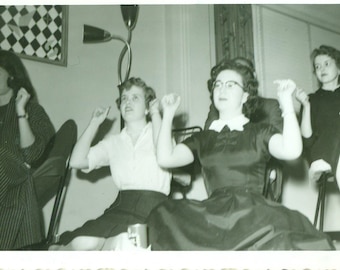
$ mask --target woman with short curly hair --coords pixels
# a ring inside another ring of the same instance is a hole
[[[319,84],[319,89],[314,93],[307,95],[301,88],[297,92],[297,100],[302,104],[301,111],[301,131],[304,141],[307,157],[310,164],[310,170],[309,172],[311,181],[317,181],[323,172],[329,172],[334,175],[340,188],[340,161],[339,157],[340,153],[340,85],[340,51],[330,46],[322,45],[312,51],[311,57],[315,74]]]

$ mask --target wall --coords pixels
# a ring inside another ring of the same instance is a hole
[[[327,44],[340,49],[340,31],[334,25],[340,25],[340,20],[337,15],[334,22],[329,12],[329,19],[327,15],[320,18],[320,14],[322,14],[322,7],[316,7],[312,5],[254,5],[253,8],[256,65],[259,75],[262,95],[269,97],[276,97],[275,88],[273,82],[276,79],[292,78],[298,85],[309,93],[313,92],[318,88],[313,74],[309,55],[313,49],[323,44]],[[295,209],[303,213],[313,222],[317,196],[317,190],[314,184],[309,183],[307,175],[307,165],[304,159],[302,158],[295,163],[286,163],[284,168],[287,178],[284,188],[283,199],[283,204],[290,208]],[[337,221],[340,217],[339,204],[340,206],[340,195],[338,189],[329,196],[327,203],[324,230],[339,230],[340,226]],[[300,108],[296,101],[295,106],[297,113]]]
[[[211,18],[211,9],[209,5],[141,5],[137,24],[132,35],[132,47],[133,55],[131,75],[143,78],[147,83],[155,89],[159,97],[169,92],[177,92],[183,96],[182,112],[186,114],[187,125],[203,125],[210,104],[206,83],[209,76],[210,68],[214,63],[211,59],[215,59]],[[82,30],[83,24],[88,24],[105,29],[116,35],[127,37],[127,31],[123,22],[119,5],[70,5],[69,9],[68,40],[68,66],[64,67],[24,60],[36,88],[39,100],[46,110],[57,130],[65,120],[72,118],[77,122],[79,135],[83,132],[95,107],[100,106],[111,106],[109,120],[105,126],[112,132],[118,132],[120,127],[118,110],[115,105],[115,100],[118,96],[117,87],[118,83],[117,66],[119,55],[123,47],[123,43],[116,41],[99,44],[82,44]],[[113,202],[116,195],[116,190],[107,170],[105,169],[87,175],[72,171],[62,216],[59,232],[76,228],[89,219],[97,217]],[[52,205],[52,201],[43,209],[46,215],[50,212]],[[99,132],[100,137],[104,135],[104,129]],[[122,70],[124,75],[125,66]],[[46,217],[45,223],[49,222]]]

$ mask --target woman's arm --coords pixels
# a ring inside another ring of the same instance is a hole
[[[74,146],[70,160],[70,167],[78,169],[87,169],[89,165],[87,157],[91,146],[92,141],[94,138],[100,125],[102,124],[108,114],[110,107],[106,108],[97,108],[94,112],[91,119],[89,124]]]
[[[151,119],[152,123],[153,137],[153,141],[156,148],[157,146],[157,144],[159,132],[161,124],[161,117],[159,109],[159,100],[157,99],[153,99],[155,100],[150,101],[149,106],[149,112]]]
[[[296,94],[296,98],[301,104],[303,106],[301,124],[301,133],[304,138],[310,138],[312,135],[311,116],[311,111],[309,99],[307,94],[301,89],[297,89]]]
[[[282,134],[275,134],[270,138],[269,143],[269,152],[276,158],[284,160],[292,160],[297,158],[301,155],[302,151],[302,140],[300,130],[296,116],[293,104],[292,95],[296,87],[295,83],[291,80],[282,80],[274,82],[279,84],[278,89],[278,95],[280,104],[283,114],[283,130]]]
[[[25,162],[35,167],[39,164],[34,162],[40,162],[39,160],[43,154],[49,142],[55,133],[54,127],[44,109],[38,103],[34,101],[30,101],[30,96],[27,91],[22,87],[18,92],[15,101],[15,110],[17,118],[18,123],[18,132],[19,146],[22,152]]]
[[[18,119],[18,123],[20,136],[20,147],[22,148],[26,148],[30,146],[34,143],[35,139],[35,138],[28,120],[28,116],[25,109],[30,97],[29,93],[23,88],[21,88],[18,92],[16,98],[15,103],[16,101],[16,111]]]
[[[180,102],[180,97],[174,94],[170,94],[162,98],[163,114],[163,118],[158,138],[157,149],[157,159],[160,166],[165,168],[169,168],[180,167],[188,164],[194,161],[194,157],[191,151],[187,146],[183,144],[173,145],[172,136],[171,137],[172,129],[172,122],[176,111],[179,106]]]

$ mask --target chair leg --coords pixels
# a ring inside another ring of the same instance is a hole
[[[318,195],[317,200],[316,209],[314,218],[314,222],[313,224],[316,228],[318,220],[319,216],[320,204],[321,204],[322,190],[322,185],[319,185],[318,191]]]
[[[324,217],[325,199],[326,195],[326,191],[327,177],[328,179],[327,173],[323,173],[320,178],[319,182],[319,186],[317,202],[315,214],[314,219],[314,223],[313,223],[316,228],[318,221],[319,218],[319,230],[323,232]]]
[[[327,177],[328,176],[324,175],[321,185],[322,185],[322,195],[321,200],[322,198],[321,204],[320,217],[320,221],[319,230],[322,231],[323,231],[324,217],[325,202],[326,196],[326,191]]]

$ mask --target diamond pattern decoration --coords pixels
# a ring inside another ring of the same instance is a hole
[[[61,6],[48,6],[40,5],[38,6],[0,6],[0,47],[1,49],[13,51],[17,53],[56,61],[60,61],[62,57],[62,22],[63,15]]]

